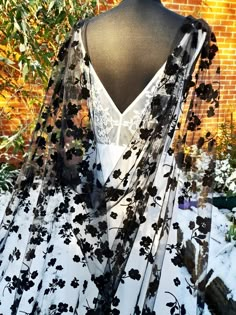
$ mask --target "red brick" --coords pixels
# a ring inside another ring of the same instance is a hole
[[[170,10],[179,11],[180,7],[180,5],[178,4],[173,4],[168,8],[172,9]]]
[[[228,25],[233,26],[231,25],[235,25],[235,20],[224,20],[226,19],[220,21],[220,25],[224,25],[224,26]]]

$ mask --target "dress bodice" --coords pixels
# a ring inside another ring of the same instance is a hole
[[[135,133],[138,132],[141,122],[144,118],[146,111],[150,112],[153,98],[157,93],[166,95],[166,89],[161,87],[161,82],[167,61],[158,69],[153,77],[127,108],[123,113],[121,113],[104,86],[90,60],[89,65],[84,67],[84,72],[89,85],[90,95],[88,102],[94,134],[96,138],[98,159],[99,159],[102,166],[103,180],[106,181],[130,142]],[[83,59],[86,59],[86,50],[82,38],[84,27],[79,28],[79,40],[83,57]],[[183,46],[187,43],[189,35],[185,34],[179,44],[179,45]],[[126,164],[127,170],[132,164],[132,160],[129,160]],[[203,35],[199,42],[199,50],[201,46],[201,42],[206,38]],[[194,61],[197,55],[198,51],[196,51],[196,55],[191,59]],[[189,63],[189,70],[192,64]],[[186,71],[186,76],[188,75],[188,71]]]
[[[155,91],[157,83],[163,72],[165,64],[157,71],[151,80],[126,109],[122,114],[117,107],[102,83],[93,66],[90,61],[88,68],[85,68],[87,77],[87,79],[90,83],[91,98],[90,105],[90,112],[92,117],[94,130],[97,142],[101,144],[112,144],[120,146],[126,146],[130,141],[134,133],[138,128],[144,113],[149,107]],[[81,33],[80,36],[82,51],[85,57],[86,52],[83,43]]]
[[[91,62],[90,62],[88,67],[85,67],[86,80],[89,82],[90,96],[88,103],[93,124],[93,128],[97,144],[97,151],[99,155],[102,166],[104,180],[106,180],[122,154],[131,140],[133,135],[138,129],[145,111],[149,109],[159,81],[164,71],[165,64],[158,70],[150,81],[126,109],[123,113],[120,112],[101,81],[94,68]],[[86,52],[82,39],[82,29],[81,27],[79,38],[81,42],[81,46],[83,55],[85,58]]]

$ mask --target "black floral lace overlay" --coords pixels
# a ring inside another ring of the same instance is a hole
[[[0,234],[0,314],[28,314],[32,315],[65,314],[150,314],[154,315],[179,314],[203,314],[205,288],[207,284],[207,269],[211,223],[211,193],[214,176],[214,140],[217,130],[217,116],[219,104],[219,77],[218,50],[214,34],[209,38],[209,29],[204,21],[187,17],[181,29],[182,40],[167,59],[163,73],[156,86],[156,90],[142,117],[141,122],[107,180],[103,181],[102,166],[98,159],[96,132],[89,105],[92,100],[91,82],[88,72],[90,61],[89,55],[83,53],[81,46],[81,32],[87,20],[80,20],[73,28],[67,39],[60,48],[57,59],[54,64],[45,99],[33,134],[29,152],[2,220]],[[195,306],[186,304],[188,297],[195,300]],[[168,280],[168,291],[164,284]]]

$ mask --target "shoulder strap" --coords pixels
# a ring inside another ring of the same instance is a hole
[[[88,22],[90,18],[86,18],[81,20],[77,23],[77,29],[80,28],[81,28],[81,36],[85,50],[85,51],[89,57],[88,51],[87,38],[87,28]]]

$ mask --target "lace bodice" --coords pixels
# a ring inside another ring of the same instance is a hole
[[[150,109],[150,105],[153,98],[159,88],[159,82],[165,68],[166,61],[155,74],[145,87],[126,109],[123,113],[120,112],[101,81],[90,61],[89,66],[85,68],[86,78],[89,84],[91,95],[89,102],[90,112],[92,116],[93,125],[97,140],[98,143],[103,144],[112,144],[120,146],[126,146],[130,141],[134,132],[138,129],[139,125],[146,110]],[[83,56],[86,56],[86,51],[82,38],[83,26],[79,33],[79,39]],[[203,36],[199,42],[199,47],[192,59],[193,63],[198,53],[203,41],[205,40],[205,36]],[[179,45],[184,45],[187,39],[187,35],[185,35]],[[191,67],[191,62],[189,65],[189,70]],[[163,89],[165,93],[167,92]]]
[[[138,128],[144,113],[150,105],[158,80],[164,68],[164,66],[157,72],[153,78],[144,89],[127,108],[123,113],[120,112],[107,92],[91,64],[90,63],[91,87],[92,97],[91,108],[94,124],[94,126],[98,142],[105,144],[111,144],[111,143],[122,146],[126,146],[130,141],[133,134]]]
[[[86,76],[86,81],[89,82],[90,97],[88,101],[94,133],[96,137],[98,158],[102,166],[103,180],[101,181],[106,181],[111,172],[114,168],[118,161],[130,142],[134,133],[138,130],[140,123],[144,117],[146,111],[150,112],[152,100],[157,93],[157,91],[162,91],[162,95],[166,95],[166,89],[160,87],[161,85],[160,81],[162,77],[165,68],[166,62],[158,69],[153,77],[144,88],[126,109],[123,113],[121,113],[107,91],[96,72],[91,62],[90,61],[88,67],[83,68]],[[82,39],[83,26],[79,31],[79,41],[84,59],[87,53]],[[197,49],[195,55],[192,60],[194,61],[206,36],[202,36],[199,41],[199,49]],[[188,38],[186,33],[179,45],[184,45]],[[127,170],[133,162],[130,159],[126,166]],[[191,67],[191,63],[188,64],[187,74]]]

